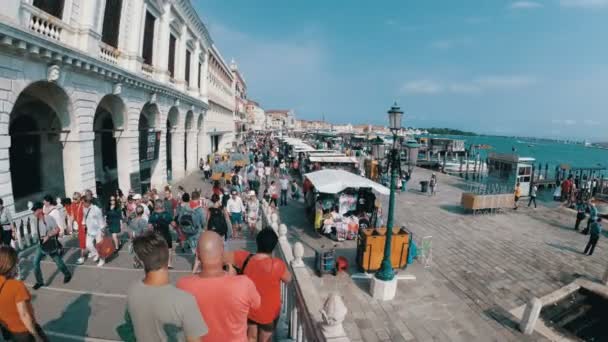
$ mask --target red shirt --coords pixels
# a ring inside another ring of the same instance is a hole
[[[204,342],[247,342],[247,316],[250,311],[260,306],[260,297],[253,282],[246,276],[226,276],[211,278],[203,278],[197,275],[190,275],[178,280],[176,287],[189,293],[195,297],[200,311],[208,327],[209,333],[200,340]]]
[[[252,280],[261,298],[261,306],[257,309],[250,309],[248,318],[253,321],[260,324],[269,324],[279,317],[281,306],[281,279],[288,268],[281,259],[275,258],[258,258],[254,256],[249,261],[243,273]],[[234,261],[237,267],[241,269],[245,260],[250,253],[246,251],[241,250],[234,252]]]

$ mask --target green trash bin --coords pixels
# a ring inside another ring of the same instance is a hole
[[[421,188],[421,192],[423,193],[427,193],[428,191],[429,185],[429,181],[422,181],[420,182]]]

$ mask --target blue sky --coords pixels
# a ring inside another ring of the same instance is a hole
[[[608,0],[540,0],[536,1],[470,0],[334,1],[216,0],[192,0],[225,59],[235,58],[247,81],[249,98],[256,100],[265,108],[293,108],[300,119],[320,119],[324,113],[326,119],[335,122],[387,124],[386,111],[395,99],[405,111],[404,126],[457,128],[492,134],[580,138],[608,141]]]

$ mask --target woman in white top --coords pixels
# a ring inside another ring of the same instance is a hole
[[[248,224],[251,237],[254,237],[256,233],[258,218],[259,220],[259,213],[260,205],[256,195],[255,191],[251,190],[248,195],[249,195],[246,203],[247,213],[247,224]]]

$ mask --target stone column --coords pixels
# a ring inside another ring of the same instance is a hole
[[[122,20],[121,21],[121,31],[119,35],[119,41],[123,41],[122,35],[126,35],[124,42],[124,46],[121,46],[121,50],[125,52],[121,56],[121,60],[126,68],[134,72],[139,73],[141,69],[141,51],[143,44],[145,17],[147,6],[143,0],[131,0],[124,3],[126,11]]]
[[[201,98],[205,101],[208,101],[208,83],[207,76],[209,71],[208,70],[208,52],[203,50],[202,53],[203,53],[203,57],[201,75],[202,80],[201,81],[201,87],[199,90]],[[197,58],[199,58],[198,55]]]
[[[197,132],[196,128],[191,130],[187,131],[186,141],[187,147],[187,162],[186,164],[188,169],[187,170],[189,173],[198,170],[197,147]]]
[[[608,268],[607,268],[604,274],[602,279],[602,283],[607,286],[608,286]]]
[[[81,1],[77,12],[75,11],[76,7],[72,6],[72,13],[70,13],[71,18],[66,18],[69,23],[73,18],[78,24],[79,29],[78,42],[77,46],[91,55],[98,57],[100,53],[99,44],[101,40],[102,28],[104,16],[103,16],[106,0],[88,0],[86,1]]]
[[[75,133],[68,134],[64,139],[64,134],[61,134],[64,143],[63,154],[63,164],[65,183],[65,190],[66,196],[76,191],[80,192],[86,189],[91,189],[95,194],[96,190],[94,162],[94,132],[80,132],[77,136]],[[70,135],[72,134],[76,135],[72,138]]]
[[[187,90],[187,86],[185,83],[185,58],[187,46],[186,43],[188,37],[186,25],[182,25],[180,35],[177,42],[176,52],[176,56],[175,75],[176,83],[179,89],[183,91]]]
[[[192,52],[190,60],[190,84],[186,87],[191,90],[190,92],[192,96],[196,96],[199,92],[198,83],[198,67],[200,51],[200,43],[197,41],[195,45],[195,50]]]
[[[185,138],[185,130],[174,130],[172,134],[171,146],[172,168],[172,181],[176,181],[179,180],[185,176],[184,144]]]
[[[171,6],[168,2],[164,7],[164,12],[159,19],[158,26],[158,42],[157,40],[158,49],[154,49],[158,54],[155,60],[155,67],[157,71],[157,79],[161,82],[168,82],[169,80],[168,68],[169,52],[170,19]]]
[[[117,155],[118,164],[117,167],[119,188],[123,190],[125,193],[132,187],[130,177],[131,173],[139,171],[139,165],[135,168],[133,167],[132,158],[134,148],[137,152],[137,161],[139,161],[139,137],[138,132],[134,132],[127,130],[121,132],[115,132]]]

